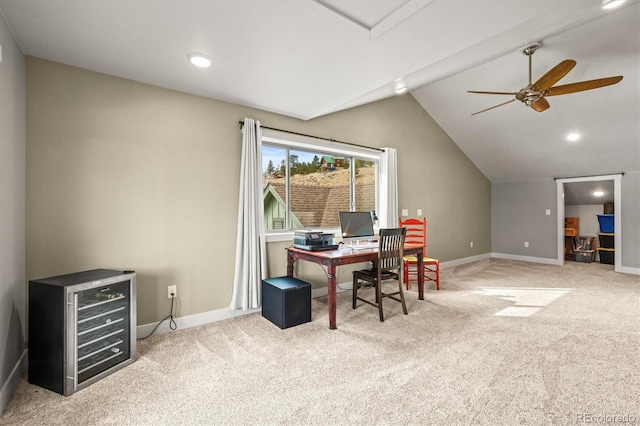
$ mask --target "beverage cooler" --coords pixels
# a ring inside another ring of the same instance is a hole
[[[28,382],[67,396],[134,362],[136,346],[136,276],[135,272],[104,269],[97,269],[88,271],[29,281],[28,370]]]

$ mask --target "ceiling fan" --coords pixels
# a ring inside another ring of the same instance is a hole
[[[532,55],[539,47],[538,43],[523,48],[522,53],[529,57],[529,84],[517,92],[472,91],[467,93],[511,95],[516,97],[511,100],[471,114],[475,115],[507,104],[519,100],[536,111],[541,112],[549,108],[549,104],[545,97],[550,96],[563,95],[602,87],[615,84],[622,80],[623,76],[618,76],[592,80],[584,81],[557,86],[552,86],[562,78],[576,65],[576,61],[572,59],[567,59],[561,62],[537,80],[536,82],[532,83]]]

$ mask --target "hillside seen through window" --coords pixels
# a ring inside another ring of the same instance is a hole
[[[262,150],[263,172],[263,192],[265,227],[266,231],[284,229],[314,229],[335,228],[339,226],[338,211],[368,211],[376,209],[376,172],[377,162],[352,156],[323,153],[264,144]]]

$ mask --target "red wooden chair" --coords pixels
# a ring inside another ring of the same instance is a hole
[[[405,243],[414,243],[422,244],[424,248],[423,259],[423,274],[425,283],[429,281],[435,282],[437,291],[440,287],[440,264],[438,259],[431,258],[426,256],[427,251],[426,244],[427,237],[426,224],[426,218],[419,219],[415,218],[409,218],[405,219],[399,218],[399,226],[407,228]],[[418,282],[417,260],[416,256],[412,255],[404,256],[404,281],[408,290],[412,281]]]

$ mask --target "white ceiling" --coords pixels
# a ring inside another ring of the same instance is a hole
[[[288,115],[305,120],[389,97],[397,85],[406,84],[414,97],[493,183],[640,171],[639,0],[628,0],[620,10],[604,12],[600,0],[257,0],[230,1],[160,0],[115,1],[97,0],[0,0],[0,10],[25,54],[125,78]],[[508,100],[508,96],[468,94],[466,90],[517,91],[528,83],[528,61],[518,50],[534,41],[542,44],[533,57],[533,80],[566,58],[576,59],[577,65],[559,84],[623,74],[620,84],[590,91],[549,98],[550,109],[540,114],[517,102],[471,117],[471,113]],[[195,69],[186,58],[190,52],[202,52],[214,58],[214,66],[208,69]],[[563,138],[570,131],[579,131],[584,137],[572,145]]]
[[[613,180],[604,180],[602,181],[590,181],[566,183],[564,185],[565,205],[601,205],[605,203],[614,203],[614,184]],[[605,194],[601,196],[594,196],[593,191],[600,191]]]

